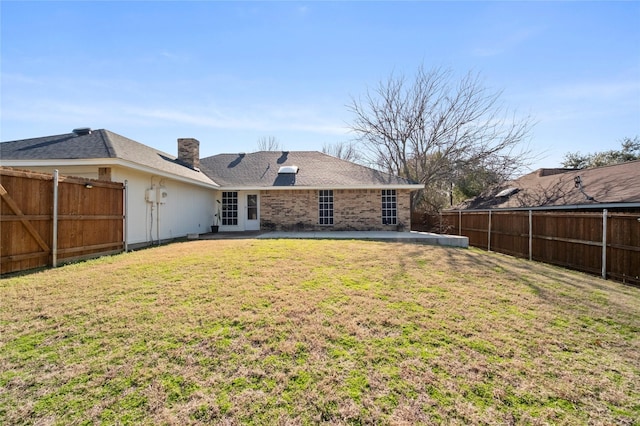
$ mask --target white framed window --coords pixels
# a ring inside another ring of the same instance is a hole
[[[382,223],[386,225],[397,225],[397,199],[396,190],[391,189],[389,190],[382,190]]]
[[[319,198],[318,196],[319,203],[318,207],[319,215],[319,225],[334,225],[334,203],[333,190],[319,190]]]
[[[222,192],[222,225],[225,226],[234,225],[238,225],[238,193],[234,191]]]

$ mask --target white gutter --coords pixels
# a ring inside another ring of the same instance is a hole
[[[424,189],[424,185],[418,184],[403,184],[395,185],[391,184],[369,185],[355,185],[351,186],[337,185],[329,185],[299,186],[222,186],[222,185],[215,189],[222,191],[258,191],[267,190],[271,191],[302,190],[323,190],[327,189],[340,190],[346,190],[361,189],[365,190],[372,189],[408,189],[415,190]]]
[[[198,186],[211,189],[217,189],[227,191],[247,191],[270,190],[313,190],[332,189],[336,190],[343,189],[404,189],[417,190],[424,189],[424,185],[420,184],[396,184],[358,185],[349,186],[332,184],[305,186],[240,186],[236,185],[224,186],[216,183],[201,172],[193,172],[200,173],[212,182],[210,183],[188,178],[148,166],[143,165],[118,158],[105,158],[99,159],[59,159],[35,160],[3,160],[3,165],[10,167],[50,167],[73,166],[118,166],[130,169],[149,173],[178,181],[197,185]]]
[[[36,160],[3,160],[1,165],[9,167],[52,167],[75,166],[118,166],[138,171],[149,173],[182,182],[196,185],[205,188],[216,189],[220,186],[208,178],[212,182],[209,183],[182,176],[151,167],[128,161],[116,158],[98,158],[96,159],[58,159]],[[201,173],[203,177],[207,177],[204,173],[194,171],[194,173]]]

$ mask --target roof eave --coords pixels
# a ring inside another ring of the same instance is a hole
[[[324,190],[328,189],[339,190],[347,190],[358,189],[367,190],[371,189],[375,190],[380,189],[402,189],[419,190],[424,188],[424,186],[420,184],[397,184],[361,185],[317,185],[301,186],[297,185],[291,186],[280,186],[234,185],[227,185],[221,184],[218,189],[228,191],[247,191],[270,190],[280,191],[287,190]]]
[[[3,160],[1,165],[9,167],[52,167],[75,166],[106,166],[104,165],[118,166],[160,176],[206,188],[218,189],[219,185],[212,181],[209,183],[189,178],[144,165],[118,158],[93,158],[89,159],[57,159],[35,160]],[[204,174],[202,175],[210,179],[209,177]]]

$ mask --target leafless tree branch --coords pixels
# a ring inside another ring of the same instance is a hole
[[[427,71],[420,66],[413,82],[408,82],[404,76],[391,76],[374,90],[368,90],[363,97],[352,100],[348,107],[354,118],[350,126],[357,135],[362,146],[364,159],[371,165],[423,184],[427,187],[453,183],[468,170],[486,169],[503,179],[508,179],[530,163],[531,158],[530,151],[524,146],[534,122],[530,117],[520,118],[508,111],[500,102],[501,92],[492,92],[481,84],[479,75],[469,73],[456,83],[450,70],[435,68]]]
[[[322,148],[322,152],[329,155],[345,160],[357,163],[361,161],[361,155],[359,151],[355,142],[338,142],[331,144],[325,143]]]
[[[265,136],[258,139],[257,144],[257,151],[279,151],[283,149],[281,143],[273,136]]]

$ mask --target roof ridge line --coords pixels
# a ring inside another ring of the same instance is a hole
[[[101,138],[109,156],[109,158],[119,158],[117,151],[114,146],[110,138],[108,133],[109,131],[105,129],[98,129],[97,132],[99,132]]]

